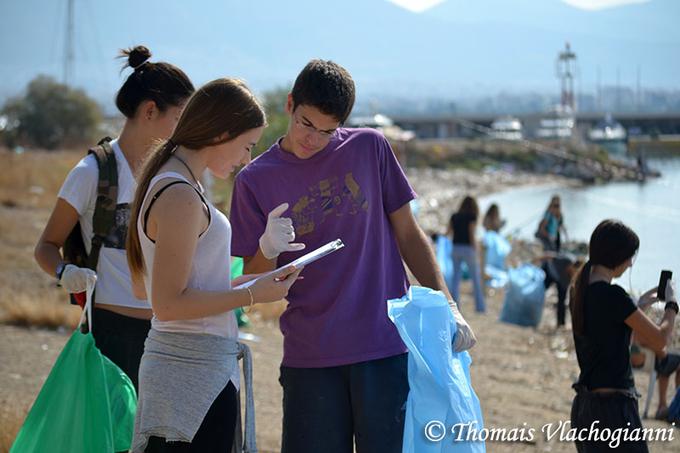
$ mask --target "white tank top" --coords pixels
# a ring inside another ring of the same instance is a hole
[[[210,211],[210,219],[208,227],[199,238],[192,263],[191,271],[187,287],[205,291],[225,291],[231,289],[230,261],[231,227],[227,217],[219,211],[208,201],[202,198]],[[233,310],[221,314],[190,320],[160,321],[154,315],[151,322],[152,328],[159,331],[208,334],[237,339],[238,335],[238,328],[236,318]],[[137,221],[138,234],[147,271],[144,280],[147,295],[152,306],[154,302],[152,288],[151,266],[154,261],[155,243],[145,234],[143,219],[146,213],[142,210]],[[163,172],[154,177],[151,181],[141,207],[148,210],[145,204],[150,191],[160,180],[167,179],[182,180],[195,187],[181,174],[174,172]]]

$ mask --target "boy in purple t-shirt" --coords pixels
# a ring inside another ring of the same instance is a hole
[[[289,241],[299,240],[309,251],[340,237],[346,247],[303,269],[304,278],[291,288],[288,297],[289,305],[279,321],[284,339],[284,354],[279,379],[283,389],[283,428],[282,453],[352,453],[354,441],[357,453],[401,452],[406,399],[408,394],[407,350],[387,315],[386,300],[404,296],[408,283],[402,257],[420,283],[448,294],[427,237],[417,225],[408,207],[415,195],[384,136],[371,129],[347,129],[342,127],[354,104],[355,85],[346,70],[333,62],[314,59],[299,73],[285,108],[291,119],[285,136],[238,174],[234,188],[231,215],[234,241],[231,253],[244,257],[246,273],[264,272],[290,262],[306,252],[302,251],[275,253],[283,248],[258,241],[267,223],[267,214],[285,202],[289,208],[281,222],[293,222]],[[452,302],[459,330],[453,347],[460,351],[474,345],[474,335]]]

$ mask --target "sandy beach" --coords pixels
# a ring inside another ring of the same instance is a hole
[[[572,443],[546,439],[541,431],[544,426],[568,420],[573,392],[570,387],[578,372],[570,330],[556,330],[554,308],[556,293],[551,289],[547,295],[542,322],[536,330],[499,323],[498,316],[503,300],[503,291],[487,292],[488,313],[484,315],[473,313],[470,282],[463,282],[462,310],[480,340],[471,352],[473,385],[481,401],[487,428],[533,428],[536,433],[532,441],[517,443],[491,442],[486,444],[488,452],[573,452],[575,448]],[[7,321],[48,313],[48,318],[72,325],[79,316],[79,309],[68,305],[66,294],[54,287],[52,279],[41,271],[33,261],[32,250],[46,221],[58,187],[71,163],[76,161],[79,155],[69,155],[68,161],[46,158],[44,164],[55,170],[49,178],[28,174],[16,158],[0,152],[0,162],[9,174],[0,179],[0,232],[3,238],[0,248],[0,315]],[[14,437],[49,371],[70,333],[70,327],[57,329],[31,328],[0,323],[0,452],[8,451]],[[427,232],[444,232],[446,221],[466,193],[480,196],[523,185],[554,184],[572,184],[571,180],[561,180],[550,175],[537,175],[498,171],[483,174],[462,170],[425,170],[408,170],[409,178],[420,197],[419,221]],[[244,330],[260,338],[248,343],[253,351],[258,446],[263,453],[279,451],[281,427],[281,390],[277,380],[282,349],[277,317],[284,305],[278,302],[254,311],[251,327]],[[680,448],[680,435],[676,429],[674,441],[649,444],[651,452],[677,452]],[[523,260],[532,253],[533,245],[517,243],[514,254]],[[637,390],[646,394],[648,373],[635,371]],[[645,427],[668,428],[667,423],[643,420]],[[23,178],[20,188],[11,178]],[[656,407],[656,393],[651,408]]]

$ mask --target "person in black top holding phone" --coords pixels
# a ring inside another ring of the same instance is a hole
[[[668,284],[665,294],[667,302],[661,324],[657,326],[639,309],[657,300],[649,290],[637,305],[621,286],[612,284],[611,280],[620,276],[631,264],[639,246],[639,239],[635,232],[618,220],[604,220],[596,228],[590,238],[589,251],[590,257],[576,276],[570,295],[570,305],[577,358],[581,372],[578,380],[573,386],[577,393],[573,401],[571,413],[571,425],[578,430],[588,430],[592,428],[613,430],[621,428],[630,433],[636,428],[641,428],[637,398],[630,360],[629,344],[632,332],[644,341],[660,357],[664,357],[678,307],[672,283]],[[578,452],[598,452],[610,448],[609,441],[575,441]],[[617,446],[625,451],[648,452],[646,441],[622,442]]]

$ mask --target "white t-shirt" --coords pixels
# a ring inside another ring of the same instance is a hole
[[[135,298],[133,294],[130,275],[124,248],[111,248],[105,244],[101,247],[97,269],[96,302],[101,304],[150,309],[148,301]],[[96,202],[99,173],[96,157],[88,154],[69,173],[60,190],[58,196],[71,205],[79,213],[79,221],[85,247],[89,254],[93,235],[93,216]],[[111,142],[117,164],[118,178],[118,194],[116,214],[117,234],[117,242],[124,246],[126,228],[129,224],[130,206],[134,198],[136,187],[136,182],[127,161],[120,148],[117,138]]]

